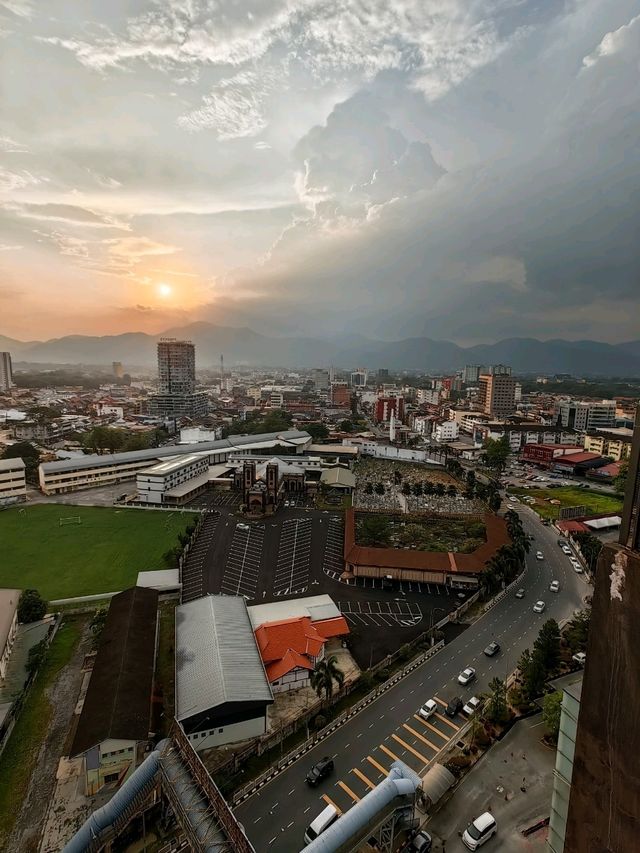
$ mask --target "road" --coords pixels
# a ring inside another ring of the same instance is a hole
[[[450,721],[441,713],[426,725],[416,717],[417,710],[426,699],[433,697],[445,704],[454,694],[466,699],[485,690],[494,676],[504,677],[514,666],[525,647],[531,648],[541,626],[547,618],[564,619],[580,606],[589,589],[584,578],[574,573],[568,559],[557,546],[557,533],[551,528],[545,527],[528,507],[517,505],[525,530],[535,536],[522,585],[527,595],[521,601],[510,594],[432,658],[413,672],[238,807],[236,813],[256,849],[292,853],[302,849],[304,829],[329,801],[344,812],[381,780],[397,756],[420,774],[441,748],[456,737],[463,720],[459,718]],[[315,789],[308,788],[304,780],[309,767],[325,755],[333,756],[337,772]],[[477,668],[477,680],[467,688],[457,685],[457,675],[466,665]],[[502,652],[493,658],[484,657],[483,650],[493,638],[501,643]],[[547,606],[544,614],[533,614],[532,607],[537,598],[545,600]],[[561,582],[560,594],[549,593],[549,583],[555,578]],[[539,549],[544,553],[544,561],[537,561],[534,552]]]

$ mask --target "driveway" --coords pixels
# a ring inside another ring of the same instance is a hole
[[[484,811],[491,811],[498,824],[498,834],[481,849],[491,853],[518,853],[522,851],[544,851],[547,832],[545,828],[525,838],[522,832],[550,814],[555,751],[543,745],[540,739],[545,732],[540,713],[516,724],[501,742],[494,745],[467,775],[444,805],[428,823],[427,828],[434,838],[434,852],[446,849],[446,853],[463,853],[466,849],[459,837],[468,823]]]

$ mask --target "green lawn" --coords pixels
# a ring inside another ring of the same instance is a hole
[[[0,562],[0,587],[37,588],[47,600],[122,590],[135,582],[139,571],[163,568],[162,554],[178,544],[177,537],[196,516],[188,514],[128,509],[50,505],[29,506],[23,511],[12,509],[0,512],[0,540],[2,551]],[[79,515],[82,523],[60,526],[59,519]]]
[[[527,495],[536,498],[536,503],[530,505],[544,518],[557,519],[560,507],[581,506],[586,506],[588,515],[606,513],[619,514],[622,509],[622,501],[618,496],[590,489],[583,489],[575,487],[562,487],[557,489],[539,488],[532,489],[512,488],[509,492],[518,495]],[[549,500],[559,500],[561,505],[550,504]]]
[[[52,716],[52,708],[46,694],[62,669],[69,662],[87,621],[85,617],[72,617],[64,620],[50,647],[0,759],[0,849],[5,849],[4,845],[18,815],[28,787],[30,778],[33,771]]]

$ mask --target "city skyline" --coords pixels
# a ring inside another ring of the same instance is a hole
[[[142,331],[153,333],[199,320],[281,334],[339,333],[354,327],[385,340],[424,335],[470,344],[517,336],[586,338],[618,343],[638,336],[637,250],[638,130],[636,62],[640,33],[640,6],[634,1],[568,3],[556,9],[529,2],[419,4],[410,0],[336,6],[327,1],[250,3],[228,8],[204,1],[83,4],[82,17],[68,0],[52,0],[43,8],[28,0],[2,0],[0,7],[4,101],[0,132],[0,252],[2,333],[19,339]]]

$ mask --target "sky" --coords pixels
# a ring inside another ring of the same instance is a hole
[[[0,0],[0,333],[26,341],[70,334],[156,333],[202,320],[277,335],[360,335],[390,340],[421,335],[469,344],[523,336],[620,342],[640,337],[640,272],[638,231],[640,200],[640,0],[204,0]]]

